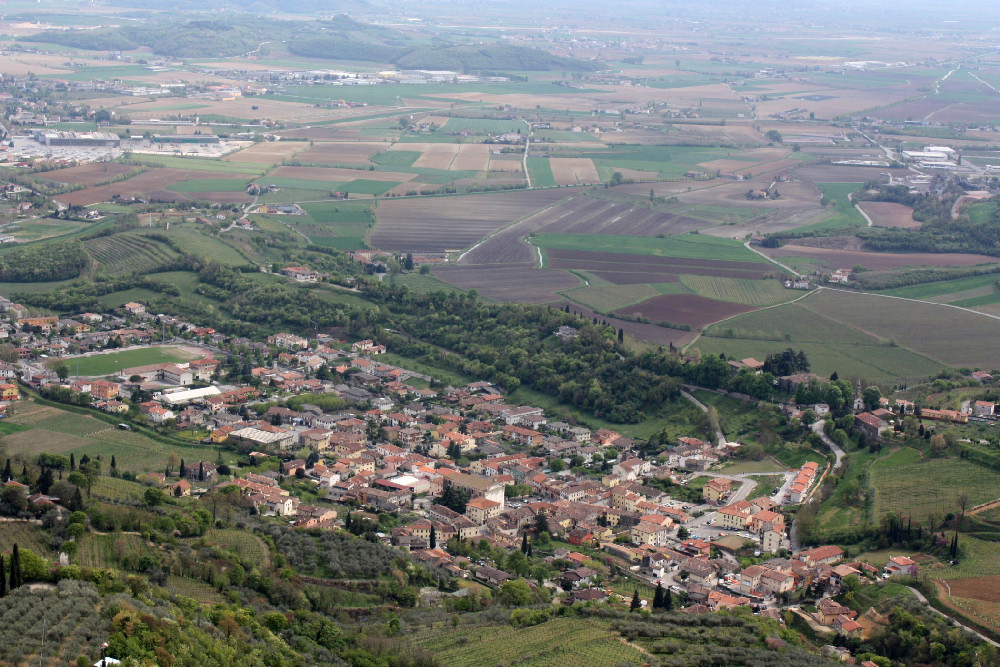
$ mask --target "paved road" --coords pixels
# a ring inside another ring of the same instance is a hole
[[[707,414],[709,409],[691,394],[686,391],[682,390],[681,394],[699,408],[703,412]],[[721,427],[716,429],[715,436],[718,446],[723,447],[727,441]]]
[[[1000,647],[999,643],[987,637],[976,630],[965,625],[930,605],[925,596],[917,589],[912,587],[908,587],[921,602],[927,605],[929,609],[935,613],[948,619],[965,630],[975,635],[984,641],[996,647]]]
[[[812,424],[812,429],[831,450],[834,454],[836,458],[835,464],[833,468],[833,472],[838,471],[842,465],[842,460],[846,453],[823,431],[824,422],[820,420]]]
[[[803,275],[772,257],[769,256],[754,248],[748,240],[744,245],[747,249],[763,258],[769,262],[775,264],[796,277],[800,277]]]

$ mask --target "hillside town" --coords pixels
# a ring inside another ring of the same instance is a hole
[[[731,477],[712,471],[738,451],[741,443],[682,437],[655,458],[645,457],[636,441],[607,428],[593,429],[552,419],[541,407],[511,403],[497,386],[484,380],[458,387],[441,385],[427,376],[379,360],[386,348],[367,339],[350,342],[322,334],[308,338],[285,332],[260,342],[228,337],[209,328],[146,312],[144,304],[132,302],[104,314],[82,313],[72,318],[27,317],[19,305],[1,300],[12,321],[0,325],[0,335],[15,348],[19,361],[0,364],[2,411],[10,415],[24,399],[18,385],[56,400],[88,405],[123,419],[118,428],[145,426],[172,431],[197,428],[209,431],[207,441],[237,454],[248,469],[209,461],[182,461],[179,469],[148,471],[139,479],[179,498],[233,485],[261,515],[279,517],[302,529],[335,530],[363,520],[381,527],[381,514],[411,517],[376,536],[444,577],[471,579],[495,588],[519,576],[484,559],[470,560],[468,545],[487,543],[493,549],[529,551],[533,544],[559,544],[551,558],[559,574],[541,582],[570,602],[622,597],[604,584],[612,572],[680,596],[687,614],[744,606],[775,614],[789,604],[812,625],[859,638],[886,623],[874,609],[861,615],[828,599],[849,586],[919,571],[919,564],[901,552],[882,569],[848,558],[839,546],[800,547],[785,512],[812,496],[831,467],[810,461],[795,470],[779,472],[785,482],[771,495],[753,495],[756,483],[745,476]],[[108,349],[138,349],[168,342],[181,343],[201,356],[188,361],[128,367],[100,378],[73,375],[74,359]],[[859,390],[854,428],[876,440],[896,416],[914,412],[913,403],[882,399],[880,408],[867,412]],[[230,372],[233,345],[255,351],[268,364]],[[298,395],[338,398],[343,408],[331,411],[303,402],[294,410],[279,402]],[[807,373],[779,378],[786,391],[822,378]],[[981,400],[971,407],[973,418],[991,419],[996,407]],[[761,361],[729,361],[733,371],[760,372]],[[814,614],[793,606],[807,594],[820,599]],[[298,484],[305,484],[327,507],[302,501]],[[823,415],[824,405],[789,406],[783,409],[800,417],[806,408]],[[31,502],[49,504],[59,500],[35,492]],[[941,413],[937,418],[960,421],[970,415]],[[273,469],[256,472],[265,461],[279,461]],[[346,516],[331,506],[353,508]]]

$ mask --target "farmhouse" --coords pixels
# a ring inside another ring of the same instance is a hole
[[[888,428],[888,424],[871,413],[863,413],[856,416],[854,426],[855,432],[863,435],[869,439],[879,439],[881,431]]]
[[[320,277],[319,273],[306,267],[298,266],[293,266],[291,267],[285,267],[281,272],[282,274],[299,282],[315,283],[319,281]]]
[[[735,376],[744,368],[748,368],[758,374],[762,372],[764,365],[764,363],[751,357],[741,360],[732,360],[728,362],[732,375]]]

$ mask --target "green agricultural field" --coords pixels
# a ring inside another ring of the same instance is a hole
[[[415,161],[421,157],[422,153],[419,151],[395,150],[389,150],[377,154],[372,157],[372,161],[383,167],[412,167]]]
[[[527,167],[532,181],[532,185],[536,187],[552,187],[557,186],[548,158],[527,158]]]
[[[243,173],[255,175],[261,175],[270,169],[272,165],[258,163],[238,162],[224,162],[220,160],[209,158],[202,158],[154,155],[144,154],[139,156],[133,156],[132,160],[164,167],[183,169],[198,170],[209,172]]]
[[[959,458],[921,459],[919,451],[906,448],[898,451],[876,462],[872,467],[870,476],[871,484],[875,491],[874,516],[876,520],[891,510],[924,523],[928,513],[932,511],[943,513],[960,511],[957,499],[960,493],[968,494],[970,506],[1000,498],[1000,473]]]
[[[359,194],[380,195],[400,185],[400,181],[385,181],[365,179],[357,179],[343,184],[341,191],[351,194]]]
[[[115,373],[123,368],[160,363],[174,363],[188,361],[194,357],[190,353],[184,352],[176,347],[147,347],[143,348],[95,355],[65,360],[74,376],[79,366],[79,374],[83,376],[101,376]]]
[[[41,219],[22,222],[7,228],[7,232],[19,241],[27,242],[40,240],[73,233],[89,227],[89,223],[60,220]]]
[[[722,301],[755,306],[769,306],[787,302],[804,294],[799,291],[785,289],[781,282],[775,279],[751,280],[693,275],[682,275],[679,280],[683,286],[698,295]]]
[[[727,149],[719,149],[695,147],[643,145],[619,145],[611,144],[606,151],[581,153],[580,157],[592,159],[602,174],[621,168],[655,172],[664,177],[678,177],[695,168],[697,164],[723,158],[732,159]]]
[[[927,299],[931,297],[938,297],[984,287],[993,287],[1000,278],[1000,274],[989,274],[921,284],[878,291],[879,294],[915,299]]]
[[[245,180],[241,179],[188,179],[167,187],[167,189],[178,192],[186,193],[195,192],[240,192],[245,190],[250,183],[250,179]]]
[[[140,472],[164,469],[172,452],[189,461],[205,460],[214,462],[218,456],[218,449],[209,445],[173,443],[148,435],[142,430],[118,430],[110,419],[106,422],[90,415],[88,411],[77,412],[40,404],[32,401],[20,401],[9,412],[8,421],[28,429],[4,436],[4,440],[8,453],[34,456],[41,452],[67,455],[74,453],[78,460],[84,454],[94,457],[100,455],[109,464],[114,455],[119,469]]]
[[[847,228],[865,226],[867,222],[847,196],[863,187],[863,183],[816,183],[817,187],[822,191],[824,197],[833,205],[833,212],[831,217],[821,222],[795,229],[794,231],[814,231],[833,232]]]
[[[691,344],[703,353],[721,353],[759,358],[788,347],[806,352],[814,372],[827,376],[836,371],[845,377],[860,377],[875,382],[921,379],[938,372],[944,364],[986,366],[993,362],[974,363],[975,358],[989,355],[968,331],[946,331],[926,324],[956,318],[977,331],[979,336],[989,336],[993,328],[1000,334],[1000,323],[988,318],[938,305],[829,290],[816,291],[798,302],[741,315],[708,327],[704,335]],[[958,361],[961,350],[969,357],[967,362]]]
[[[645,656],[638,649],[619,640],[618,635],[610,630],[605,622],[592,618],[556,618],[545,623],[527,628],[516,628],[510,625],[467,625],[463,623],[454,628],[440,624],[433,628],[412,634],[409,639],[412,643],[432,652],[442,663],[453,667],[474,666],[489,664],[515,664],[523,666],[558,666],[577,664],[595,667],[615,667],[645,662]]]
[[[759,263],[768,263],[762,257],[748,250],[738,241],[695,234],[686,234],[665,238],[658,238],[588,234],[536,234],[531,237],[531,242],[538,247],[547,248],[650,255],[695,259],[737,261]]]
[[[143,302],[161,297],[159,293],[146,288],[129,288],[131,289],[109,293],[98,297],[98,302],[107,308],[118,308],[126,303],[133,302]]]
[[[975,308],[1000,303],[1000,293],[993,293],[995,294],[990,294],[972,297],[950,302],[953,305],[968,308]]]
[[[943,364],[955,367],[975,367],[992,368],[997,365],[996,351],[991,346],[983,345],[983,341],[1000,339],[1000,321],[944,305],[888,298],[867,294],[858,294],[837,290],[823,290],[800,302],[814,313],[840,322],[859,331],[869,332],[873,335],[896,341],[898,345]]]
[[[761,360],[768,354],[778,353],[789,347],[805,352],[810,363],[812,372],[828,377],[835,372],[846,378],[863,378],[866,382],[891,384],[903,380],[919,380],[934,375],[944,368],[941,364],[899,347],[889,347],[877,344],[864,345],[803,342],[791,342],[733,339],[703,335],[691,344],[689,350],[697,348],[704,354],[724,354],[738,358],[754,357]]]
[[[616,285],[586,286],[572,289],[559,293],[568,298],[587,306],[600,313],[607,313],[663,294],[653,286],[645,284],[635,284],[633,285]]]

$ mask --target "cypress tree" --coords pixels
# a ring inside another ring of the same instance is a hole
[[[526,555],[530,557],[532,556],[533,552],[533,548],[531,542],[529,541],[527,546],[527,550]]]
[[[655,590],[653,599],[652,603],[652,607],[654,611],[662,608],[663,604],[663,595],[664,591],[661,584],[658,582]]]
[[[434,528],[433,523],[430,531],[429,544],[431,549],[436,548],[437,543],[435,526]]]
[[[7,582],[5,568],[5,563],[4,558],[2,554],[0,554],[0,598],[6,597],[7,589]]]
[[[15,589],[19,587],[23,584],[23,578],[21,570],[20,557],[18,544],[16,542],[13,546],[11,557],[11,565],[9,585],[9,590],[13,591]]]
[[[624,337],[624,333],[623,328],[619,328],[618,333],[618,341],[619,343],[623,343]]]
[[[115,455],[112,455],[110,466],[111,470],[116,470],[117,466],[116,463],[116,459]]]
[[[79,487],[77,487],[72,500],[72,504],[71,511],[78,511],[83,509],[83,500],[81,491]]]
[[[636,588],[630,604],[630,612],[640,608],[641,606],[640,600],[637,588]]]
[[[9,458],[7,458],[2,474],[2,478],[0,481],[4,482],[8,481],[13,478],[11,467],[11,462]]]
[[[663,597],[663,604],[662,608],[666,611],[670,611],[673,609],[671,592],[665,589]]]
[[[345,529],[349,531],[350,531],[352,523],[352,515],[349,511],[345,517]]]
[[[73,453],[71,453],[70,458],[70,469],[71,471],[76,470],[76,468],[75,457]]]
[[[204,468],[204,464],[203,462],[199,462],[199,468],[198,477],[199,481],[204,481],[205,477]]]
[[[522,541],[520,550],[523,554],[527,555],[529,547],[527,533],[522,534]]]
[[[186,467],[183,459],[180,460],[179,473],[179,477],[184,479],[186,471]]]
[[[54,482],[52,471],[50,468],[43,468],[36,484],[37,491],[46,495]]]

